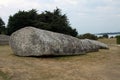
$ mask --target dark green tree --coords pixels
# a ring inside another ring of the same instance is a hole
[[[5,34],[6,32],[5,24],[1,17],[0,18],[0,34]]]
[[[35,22],[37,18],[37,11],[34,9],[33,9],[29,11],[20,11],[12,16],[9,17],[8,24],[8,35],[9,35],[16,31],[17,30],[22,28],[26,26],[34,26]]]
[[[38,15],[38,20],[39,18],[38,22],[39,21],[36,26],[39,26],[37,27],[48,30],[55,32],[66,34],[70,35],[75,36],[78,34],[75,28],[74,30],[70,25],[66,15],[64,14],[63,16],[62,14],[60,10],[61,9],[56,8],[58,9],[56,9],[52,12],[48,11],[43,12],[43,13]],[[37,25],[42,25],[40,26]]]
[[[56,8],[53,12],[47,11],[45,11],[40,14],[38,14],[36,10],[33,9],[29,11],[20,11],[12,16],[9,17],[8,28],[8,30],[9,34],[10,34],[17,30],[26,26],[31,26],[41,29],[43,29],[55,32],[66,34],[73,36],[77,36],[78,33],[77,33],[76,29],[73,29],[70,25],[66,15],[64,13],[62,16],[61,10],[57,8],[57,10]]]

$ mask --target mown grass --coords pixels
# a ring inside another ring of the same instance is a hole
[[[102,38],[104,39],[99,39],[98,41],[105,43],[109,45],[116,44],[117,43],[116,38],[112,38],[108,39],[106,38]]]
[[[108,50],[99,50],[99,52],[91,52],[85,55],[69,56],[48,57],[23,57],[15,56],[12,51],[8,45],[4,46],[0,46],[0,76],[1,74],[0,79],[5,80],[119,80],[120,78],[120,47],[116,45],[114,41],[116,40],[114,39],[112,39],[108,40],[106,39],[101,41],[105,42],[108,44],[115,44],[109,46],[111,48]]]

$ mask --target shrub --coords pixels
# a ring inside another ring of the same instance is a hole
[[[99,36],[98,39],[103,39],[103,36]]]
[[[120,44],[120,35],[115,37],[117,38],[117,44]]]
[[[109,37],[108,34],[103,34],[104,39],[105,38],[108,38]]]
[[[88,39],[97,40],[98,39],[96,35],[95,37],[95,35],[90,33],[85,33],[87,34],[79,35],[78,38],[81,39]]]

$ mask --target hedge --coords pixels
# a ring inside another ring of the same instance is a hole
[[[117,44],[120,44],[120,35],[116,37],[117,39]]]

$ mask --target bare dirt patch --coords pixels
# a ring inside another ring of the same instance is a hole
[[[9,46],[0,46],[0,80],[120,80],[120,46],[117,46],[116,44],[114,45],[110,45],[110,49],[108,50],[100,50],[99,52],[95,52],[89,53],[85,55],[72,56],[50,57],[20,57],[13,55],[13,53]]]

